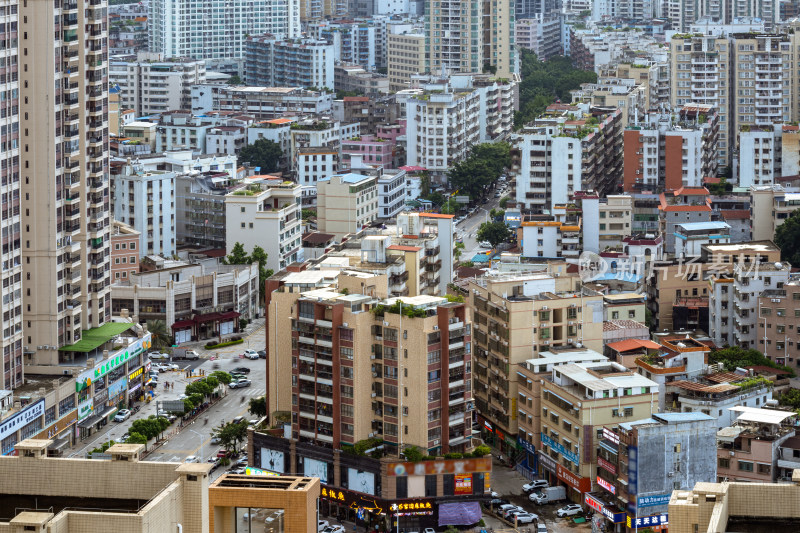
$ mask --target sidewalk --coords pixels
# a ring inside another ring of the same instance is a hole
[[[245,339],[264,327],[265,318],[263,316],[254,320],[247,324],[243,331],[223,336],[223,341],[232,337],[237,336]],[[183,348],[193,349],[204,352],[206,343],[218,340],[216,337],[215,338],[198,341],[193,341],[181,343],[179,347]],[[253,347],[250,349],[260,350],[265,348],[262,346],[260,347]],[[242,345],[233,345],[238,349],[240,349]]]

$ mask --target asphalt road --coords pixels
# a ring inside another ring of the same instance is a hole
[[[490,210],[499,208],[499,203],[502,197],[511,194],[511,190],[507,189],[505,193],[499,198],[493,198],[493,192],[490,192],[490,197],[485,205],[478,206],[474,213],[461,222],[456,225],[457,232],[462,236],[465,247],[462,253],[461,261],[469,261],[478,253],[488,251],[479,247],[476,234],[481,224],[488,221]]]
[[[220,370],[229,371],[238,366],[246,366],[251,370],[248,376],[252,383],[251,387],[240,389],[227,389],[224,397],[213,405],[194,422],[184,427],[155,452],[147,457],[148,461],[182,462],[190,455],[201,457],[204,462],[221,448],[210,443],[212,429],[225,421],[229,421],[238,416],[252,418],[247,411],[249,398],[265,395],[266,390],[265,381],[266,366],[264,359],[254,360],[238,358],[245,349],[264,349],[264,330],[263,324],[246,338],[246,343],[211,351],[194,347],[201,357],[196,361],[174,361],[183,370],[170,372],[161,372],[155,399],[148,404],[141,404],[140,410],[125,422],[119,423],[112,422],[85,442],[79,443],[67,454],[71,457],[85,457],[86,453],[110,439],[117,440],[128,431],[134,420],[156,414],[156,402],[176,399],[183,393],[187,384],[198,378],[201,370],[208,374],[214,371],[214,366],[218,365]],[[174,388],[164,389],[163,382],[174,383]],[[186,377],[185,369],[193,370],[193,377]],[[221,468],[214,471],[215,477],[225,470]],[[177,426],[176,422],[166,432],[172,432]],[[217,356],[217,360],[211,361],[210,356]],[[208,423],[203,421],[208,416]]]

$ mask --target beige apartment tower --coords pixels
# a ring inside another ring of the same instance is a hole
[[[411,76],[425,72],[425,35],[412,33],[406,34],[391,34],[387,34],[387,69],[391,91],[398,91],[408,88]]]
[[[73,0],[33,1],[10,3],[19,10],[20,143],[22,268],[24,281],[23,306],[25,363],[36,366],[36,372],[46,372],[45,367],[60,363],[58,348],[79,341],[82,331],[103,325],[110,317],[110,216],[108,143],[107,4],[106,0]]]

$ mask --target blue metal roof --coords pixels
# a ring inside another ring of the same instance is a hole
[[[703,222],[683,223],[676,225],[688,231],[697,230],[707,230],[726,229],[730,229],[730,225],[724,222],[714,221],[710,222]]]
[[[343,183],[348,183],[352,184],[359,183],[366,180],[373,178],[370,176],[352,173],[348,173],[346,174],[337,174],[334,176],[340,177]],[[329,181],[332,176],[329,176],[318,179],[318,181]]]

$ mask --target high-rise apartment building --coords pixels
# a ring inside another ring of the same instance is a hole
[[[20,138],[22,275],[27,283],[23,297],[25,362],[36,366],[38,372],[45,372],[63,362],[58,348],[79,341],[84,330],[103,325],[111,316],[110,283],[110,211],[108,146],[107,3],[103,0],[60,0],[56,2],[5,2],[7,16],[19,9],[20,85]]]
[[[514,2],[510,0],[482,0],[483,14],[483,50],[482,67],[490,66],[498,76],[505,78],[511,77],[516,70],[515,59],[516,48],[515,43],[515,19]]]
[[[285,373],[268,379],[271,412],[277,406],[280,398],[291,397],[293,438],[330,448],[339,449],[368,438],[381,438],[389,451],[413,444],[431,455],[471,450],[472,393],[470,312],[465,304],[427,295],[385,299],[385,278],[372,275],[340,274],[337,285],[301,292],[290,287],[294,273],[289,273],[284,280],[275,280],[276,287],[286,281],[286,286],[271,292],[268,300],[270,368],[291,372],[291,382],[280,383]]]
[[[16,43],[18,18],[17,1],[5,0],[0,3],[0,11],[4,23],[1,30],[0,61],[7,67],[1,78],[3,85],[0,102],[0,127],[8,133],[0,152],[2,207],[0,214],[0,229],[2,233],[2,262],[0,270],[3,315],[0,319],[0,328],[2,332],[0,339],[0,389],[10,390],[22,384],[23,376],[22,356],[23,348],[23,325],[21,224],[23,223],[21,208],[20,155],[19,145],[22,134],[19,106],[20,100],[20,84],[17,79],[18,65],[20,54]]]
[[[149,5],[148,20],[148,37],[149,51],[161,55],[165,58],[177,57],[199,59],[240,59],[244,57],[244,42],[247,36],[270,33],[282,38],[294,38],[300,35],[300,0],[220,0],[152,0]]]
[[[518,382],[514,373],[517,365],[540,353],[567,347],[585,346],[598,352],[602,351],[603,295],[580,287],[579,278],[545,273],[520,273],[491,277],[478,278],[467,285],[474,323],[474,361],[476,377],[474,395],[480,422],[498,438],[494,445],[505,453],[516,448],[516,438],[518,431]]]
[[[555,206],[572,202],[577,191],[594,191],[601,196],[613,192],[622,179],[623,145],[622,112],[618,109],[602,114],[589,114],[586,106],[556,106],[547,113],[522,129],[518,138],[516,156],[519,169],[516,182],[516,201],[524,209],[535,213],[554,212]]]
[[[400,34],[388,33],[387,38],[387,64],[390,90],[399,91],[407,88],[412,76],[424,72],[426,68],[425,53],[425,35],[420,33],[408,33]]]
[[[245,80],[248,85],[267,87],[312,87],[334,89],[334,47],[325,41],[310,39],[299,39],[281,40],[271,35],[249,36],[245,43]]]
[[[477,73],[483,70],[484,9],[482,0],[470,0],[466,2],[456,2],[449,0],[427,0],[425,8],[426,62],[426,71],[435,74],[462,72]]]

